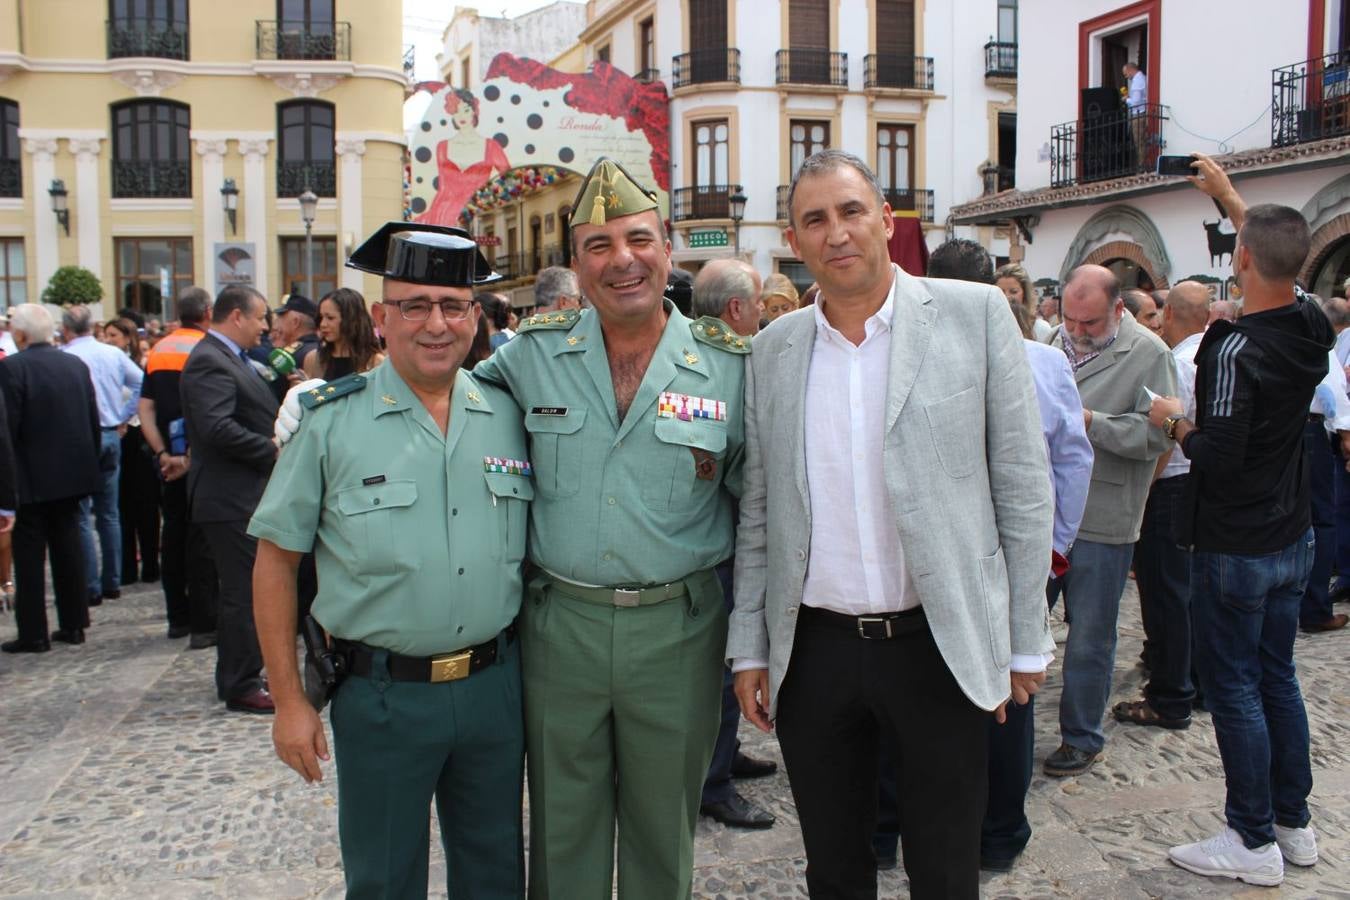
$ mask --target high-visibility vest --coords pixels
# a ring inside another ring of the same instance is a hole
[[[161,371],[182,371],[192,350],[201,339],[205,337],[205,332],[195,328],[179,328],[159,340],[150,351],[146,361],[146,375]]]

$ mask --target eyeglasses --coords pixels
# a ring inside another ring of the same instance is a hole
[[[405,320],[417,322],[428,321],[433,306],[439,306],[443,318],[447,321],[460,321],[467,318],[473,306],[473,301],[453,300],[442,300],[438,302],[421,299],[400,301],[382,301],[384,304],[396,306]]]

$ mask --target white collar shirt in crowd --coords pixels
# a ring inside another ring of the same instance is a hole
[[[83,361],[89,370],[95,394],[101,428],[114,428],[130,421],[135,414],[142,386],[143,372],[132,362],[127,354],[111,345],[100,342],[90,335],[83,335],[67,342],[61,349]]]
[[[805,461],[812,523],[810,552],[802,602],[806,605],[855,616],[895,612],[919,606],[919,599],[909,580],[882,465],[895,281],[882,307],[866,321],[864,342],[856,346],[829,323],[822,309],[828,298],[815,305],[816,333],[807,375],[804,410]]]
[[[1347,380],[1334,349],[1329,355],[1327,374],[1315,390],[1309,411],[1312,414],[1320,414],[1324,416],[1324,426],[1329,435],[1339,431],[1350,431],[1350,400],[1347,396]]]
[[[1200,332],[1189,336],[1178,343],[1171,351],[1173,356],[1177,378],[1177,399],[1181,402],[1184,416],[1192,421],[1196,419],[1195,398],[1195,385],[1197,369],[1195,362],[1196,352],[1205,332]],[[1179,444],[1173,447],[1168,461],[1158,478],[1167,478],[1188,474],[1190,469],[1190,464]]]
[[[1126,99],[1127,107],[1133,112],[1143,107],[1147,101],[1147,86],[1146,75],[1141,71],[1137,71],[1129,80],[1128,94]]]
[[[1337,335],[1334,348],[1334,352],[1341,366],[1345,366],[1350,365],[1350,328],[1345,328]]]

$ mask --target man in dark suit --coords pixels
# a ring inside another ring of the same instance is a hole
[[[191,459],[187,485],[191,520],[202,527],[211,546],[219,578],[216,682],[218,695],[232,711],[271,715],[275,707],[261,677],[262,660],[254,625],[251,581],[257,541],[246,534],[246,526],[264,490],[277,454],[271,436],[278,403],[261,374],[247,361],[246,352],[258,344],[266,327],[267,303],[261,294],[249,287],[231,286],[221,291],[214,304],[210,332],[195,345],[182,372],[180,389]]]
[[[84,643],[88,614],[84,558],[79,529],[79,502],[102,486],[99,464],[100,425],[93,386],[86,366],[79,358],[60,352],[50,343],[55,326],[49,311],[35,304],[21,304],[11,311],[11,327],[20,353],[0,361],[0,383],[8,413],[8,430],[17,458],[17,516],[12,540],[17,588],[16,607],[18,638],[0,645],[3,652],[44,652],[50,649],[45,606],[45,553],[50,548],[58,625],[49,637],[70,644]]]

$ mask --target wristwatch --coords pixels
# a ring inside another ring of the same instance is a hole
[[[1164,419],[1162,425],[1162,429],[1166,437],[1170,440],[1175,440],[1175,434],[1178,424],[1186,417],[1181,414],[1173,414]]]

